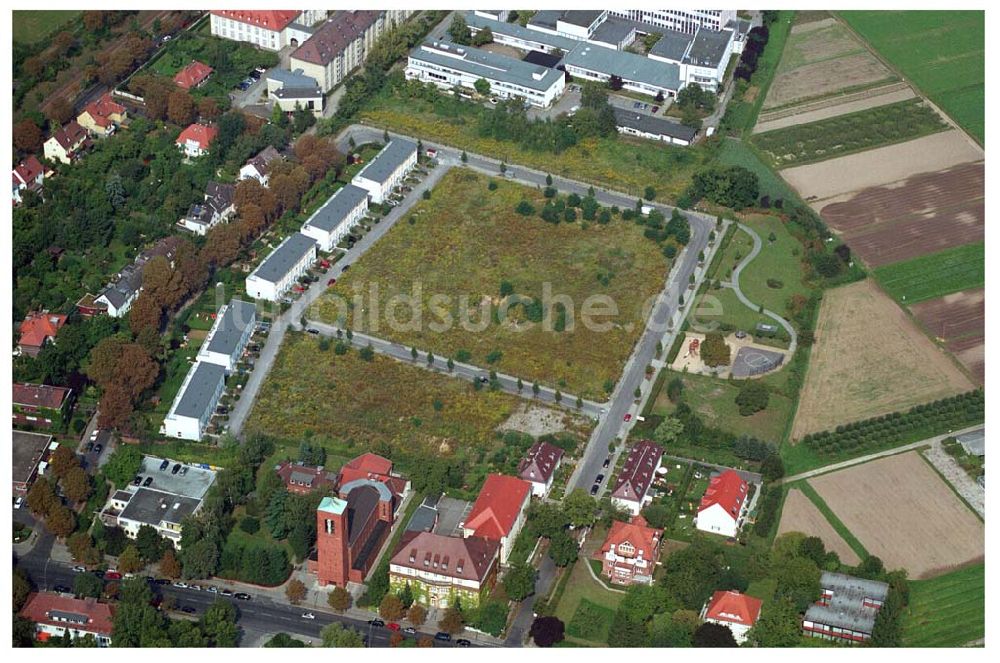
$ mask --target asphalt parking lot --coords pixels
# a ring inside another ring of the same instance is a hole
[[[434,532],[445,536],[451,536],[459,534],[459,524],[464,523],[466,517],[472,508],[472,502],[446,497],[442,497],[438,503],[439,520]]]

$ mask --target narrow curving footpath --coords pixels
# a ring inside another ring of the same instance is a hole
[[[754,303],[741,291],[739,280],[742,270],[759,255],[762,248],[762,240],[756,232],[742,223],[737,223],[738,228],[749,234],[753,241],[753,247],[749,254],[734,268],[731,278],[731,287],[740,301],[749,308],[757,312],[761,309],[760,305]],[[794,356],[797,346],[797,334],[793,326],[785,319],[776,313],[763,308],[763,314],[773,319],[785,329],[789,336],[790,342],[788,350],[789,356]]]

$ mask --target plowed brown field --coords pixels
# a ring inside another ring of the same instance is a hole
[[[950,352],[983,384],[985,372],[984,343],[985,289],[974,289],[951,294],[940,298],[919,303],[910,307],[914,314],[931,335],[943,341]]]

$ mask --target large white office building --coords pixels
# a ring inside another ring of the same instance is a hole
[[[680,67],[676,64],[661,62],[625,51],[619,51],[603,46],[582,42],[561,60],[565,70],[573,76],[599,82],[609,82],[613,76],[621,79],[622,88],[656,97],[661,94],[665,97],[673,97],[682,86],[680,75]]]
[[[301,233],[315,240],[319,245],[319,251],[330,252],[349,232],[352,226],[359,222],[368,209],[368,191],[353,184],[348,184],[333,194],[324,205],[317,210],[302,226]]]
[[[656,27],[693,34],[701,28],[713,30],[723,30],[729,23],[737,20],[737,10],[667,9],[660,10],[650,9],[610,9],[608,15],[623,18]]]
[[[229,373],[233,372],[248,343],[256,325],[256,308],[254,304],[237,299],[233,299],[219,310],[214,323],[203,343],[197,357],[199,361],[204,361],[220,365]]]
[[[317,244],[315,240],[301,233],[295,233],[284,240],[246,279],[246,291],[249,297],[277,302],[307,270],[317,257]]]
[[[444,89],[459,87],[472,90],[478,80],[488,81],[490,95],[501,98],[519,97],[538,107],[547,107],[555,101],[565,88],[565,78],[562,72],[551,68],[483,50],[442,41],[424,43],[411,51],[405,73],[407,79],[430,83]]]
[[[381,204],[388,198],[394,187],[400,184],[417,162],[417,146],[414,142],[396,137],[391,140],[376,157],[354,176],[351,183],[367,191],[371,202]]]
[[[202,439],[212,415],[224,391],[226,371],[224,367],[214,363],[198,360],[190,369],[164,421],[162,433],[170,437],[197,441]]]

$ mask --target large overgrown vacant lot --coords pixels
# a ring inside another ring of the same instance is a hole
[[[915,405],[970,390],[974,385],[948,357],[927,338],[895,303],[867,280],[827,291],[824,295],[816,330],[816,337],[792,432],[792,438],[797,439],[808,433],[831,429],[843,423],[903,410]]]
[[[832,511],[871,554],[881,558],[888,569],[905,568],[913,578],[928,578],[983,557],[984,551],[984,524],[916,451],[869,462],[808,480]]]
[[[40,10],[14,11],[12,20],[14,41],[24,44],[35,44],[50,36],[58,30],[64,27],[69,23],[80,16],[82,11]]]
[[[525,217],[514,210],[525,199],[539,211],[545,202],[540,191],[505,181],[495,181],[496,190],[489,190],[490,178],[465,169],[455,169],[444,176],[429,200],[422,201],[379,242],[377,249],[363,256],[337,284],[335,292],[353,300],[357,291],[364,293],[365,303],[346,312],[332,297],[320,303],[321,317],[330,323],[345,322],[355,329],[431,351],[443,360],[450,357],[523,378],[560,388],[565,392],[603,400],[605,380],[616,381],[645,323],[645,302],[663,287],[669,264],[656,243],[644,237],[642,227],[617,217],[607,224],[575,222],[547,223],[537,213]],[[590,295],[603,295],[616,304],[618,315],[593,316],[594,321],[609,326],[607,332],[586,328],[580,311]],[[411,323],[410,308],[390,305],[404,295],[419,301],[423,319]],[[547,288],[553,297],[545,314],[552,324],[545,325],[540,305]],[[565,327],[556,296],[564,296]],[[509,306],[506,320],[499,318],[500,304]],[[483,307],[494,313],[483,317]],[[450,315],[451,324],[440,324]],[[403,324],[389,324],[390,317]]]
[[[985,11],[883,11],[841,11],[842,18],[908,79],[980,142],[984,141],[985,117]]]
[[[397,460],[413,453],[474,461],[503,444],[495,430],[527,402],[520,398],[485,388],[477,392],[469,382],[377,355],[370,361],[363,360],[355,349],[339,356],[333,347],[323,350],[315,337],[290,332],[258,396],[245,428],[249,431],[259,431],[293,443],[308,438],[342,455],[376,450]],[[555,417],[563,417],[568,430],[585,438],[590,423],[554,410]]]
[[[813,122],[757,134],[752,141],[764,151],[773,166],[779,168],[810,163],[890,144],[901,142],[950,128],[932,108],[920,99],[912,99]]]

